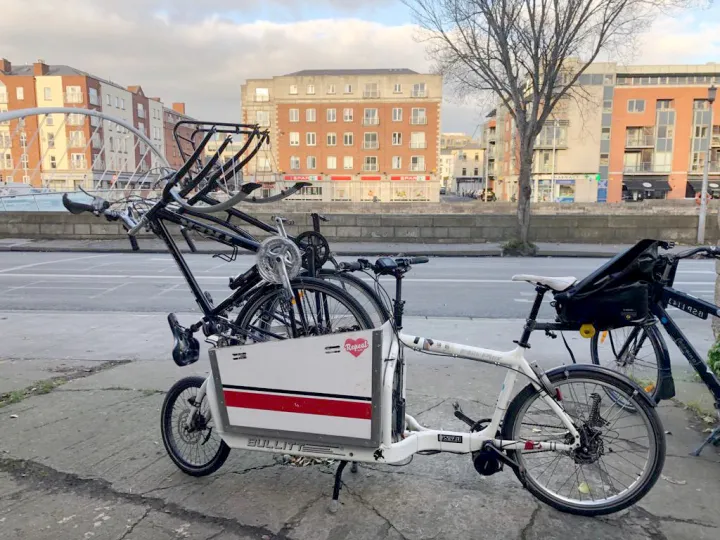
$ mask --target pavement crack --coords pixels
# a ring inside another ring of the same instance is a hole
[[[428,412],[440,406],[450,399],[451,398],[445,398],[438,402],[437,404],[433,405],[428,408],[417,413],[413,416],[419,417],[419,416]]]
[[[343,485],[346,491],[352,496],[359,500],[361,504],[370,510],[386,523],[389,527],[385,533],[385,538],[389,533],[390,529],[394,530],[403,540],[409,540],[388,518],[383,515],[369,502],[364,499],[359,493],[349,489],[347,485],[343,481]]]
[[[311,507],[326,496],[325,494],[321,494],[301,507],[300,510],[287,521],[285,523],[282,528],[278,533],[278,536],[282,538],[287,538],[292,531],[299,525]]]
[[[108,481],[98,478],[83,478],[76,474],[59,471],[41,463],[30,460],[7,458],[0,457],[0,471],[10,474],[18,483],[31,486],[38,490],[57,491],[61,492],[65,491],[98,498],[114,498],[135,505],[148,508],[147,512],[153,511],[162,512],[176,518],[223,529],[227,532],[240,536],[263,537],[267,540],[278,540],[282,538],[266,527],[243,524],[236,520],[185,508],[174,502],[167,502],[161,498],[126,492],[115,489]],[[124,538],[129,534],[126,530]]]
[[[531,515],[529,521],[525,527],[521,531],[520,536],[520,540],[527,540],[528,536],[535,524],[536,519],[541,509],[541,505],[537,504]]]
[[[146,519],[152,510],[151,508],[147,508],[141,517],[132,524],[127,527],[125,532],[117,540],[123,540],[132,533],[137,526],[145,519]]]
[[[206,540],[213,540],[221,535],[225,532],[225,529],[220,529],[218,532],[214,533],[205,539]]]
[[[283,465],[283,463],[279,461],[269,464],[261,465],[244,469],[240,471],[229,471],[225,474],[243,475],[251,472],[265,469],[272,468]]]
[[[664,522],[668,522],[684,524],[689,524],[709,528],[716,528],[715,524],[699,521],[700,520],[678,518],[670,516],[658,516],[639,506],[636,506],[631,510],[637,513],[640,517],[657,523]]]

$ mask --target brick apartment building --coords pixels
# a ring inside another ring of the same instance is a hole
[[[52,114],[39,121],[39,116],[29,116],[22,126],[17,119],[0,127],[0,181],[7,183],[21,183],[60,190],[93,187],[99,175],[108,179],[140,174],[156,168],[160,163],[156,156],[147,152],[144,143],[136,144],[120,126],[82,115]],[[0,59],[0,112],[41,107],[74,107],[99,111],[128,122],[145,134],[175,168],[181,164],[174,142],[168,135],[175,123],[184,116],[184,104],[173,104],[173,109],[166,109],[159,98],[147,97],[140,86],[125,87],[66,65],[49,65],[40,60],[31,65],[13,65],[8,59]]]
[[[654,198],[682,199],[694,197],[700,189],[705,159],[710,159],[710,192],[720,198],[720,107],[716,101],[713,107],[713,123],[711,127],[707,87],[720,84],[720,64],[623,66],[613,63],[595,63],[580,77],[579,84],[588,99],[562,101],[537,138],[533,169],[533,198],[538,201],[618,202]],[[498,197],[504,200],[512,199],[517,194],[517,145],[515,127],[508,112],[498,107],[495,117],[488,119],[485,129],[489,176]],[[712,141],[708,152],[707,134],[712,128]]]
[[[417,73],[408,69],[361,69],[357,70],[307,70],[268,79],[250,79],[242,87],[243,122],[258,124],[271,130],[270,152],[259,152],[246,173],[265,185],[265,195],[278,190],[278,182],[310,181],[314,184],[294,198],[329,201],[438,201],[439,195],[440,111],[442,96],[441,76]]]

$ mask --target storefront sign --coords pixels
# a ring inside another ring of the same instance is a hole
[[[575,184],[575,180],[573,179],[556,179],[555,182],[558,185],[573,185]]]
[[[362,176],[359,178],[363,181],[378,181],[382,180],[382,177],[378,175],[379,176]]]
[[[350,176],[344,175],[342,176],[330,176],[330,180],[333,181],[349,181],[353,178]]]
[[[283,180],[290,181],[317,181],[322,180],[322,175],[285,175]]]
[[[429,181],[431,176],[419,175],[400,175],[398,176],[392,176],[389,178],[393,181]]]

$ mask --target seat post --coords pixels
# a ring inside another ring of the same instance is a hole
[[[539,285],[536,288],[536,296],[522,333],[520,340],[515,342],[521,347],[526,348],[530,348],[529,342],[530,334],[534,331],[537,317],[545,294],[549,288]]]

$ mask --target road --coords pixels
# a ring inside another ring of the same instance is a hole
[[[0,253],[0,310],[32,310],[144,312],[198,311],[186,285],[171,256],[148,254],[24,253]],[[568,276],[583,277],[603,262],[599,259],[559,258],[433,258],[429,264],[415,266],[405,279],[404,294],[407,315],[434,317],[460,317],[512,319],[526,317],[534,296],[532,285],[510,281],[513,274],[528,273],[551,276]],[[200,284],[217,300],[227,293],[228,277],[243,272],[255,262],[253,256],[242,256],[230,264],[206,255],[189,255],[187,259]],[[713,261],[684,261],[680,267],[676,281],[677,288],[702,298],[713,301],[715,273]],[[540,317],[552,317],[553,310],[546,301]],[[394,289],[393,283],[389,280],[384,283],[390,292]],[[675,310],[677,318],[690,317]]]

